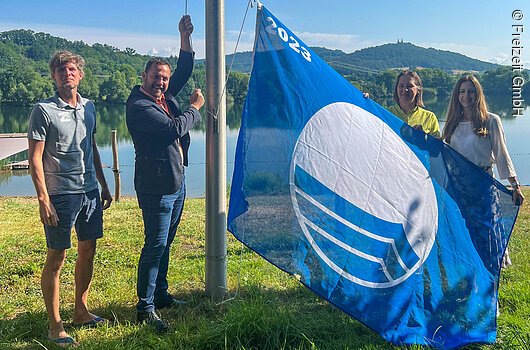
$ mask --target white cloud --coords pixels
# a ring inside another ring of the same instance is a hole
[[[253,49],[254,41],[254,32],[243,31],[240,36],[238,31],[227,31],[225,35],[225,45],[226,49],[229,54],[233,53],[237,43],[237,52],[244,51],[250,51]],[[239,36],[239,44],[237,42]]]
[[[9,30],[19,28],[30,29],[36,32],[45,32],[72,41],[81,40],[90,45],[97,43],[106,44],[123,50],[128,47],[135,49],[139,54],[166,56],[178,54],[180,43],[179,33],[172,35],[135,32],[86,27],[40,24],[25,25],[18,23],[4,23],[0,23],[0,31]],[[378,42],[363,40],[358,35],[350,34],[338,34],[303,32],[294,33],[309,46],[317,46],[332,49],[338,49],[348,53],[364,48],[384,44],[384,42]],[[461,53],[467,56],[490,62],[509,65],[511,57],[506,54],[499,54],[487,46],[457,44],[453,43],[413,43],[423,47],[429,47]],[[246,31],[241,33],[237,47],[237,52],[253,50],[254,42],[254,32]],[[225,54],[233,54],[238,39],[239,31],[227,31],[225,38]],[[197,58],[205,58],[205,40],[203,34],[194,34],[192,42]]]
[[[308,32],[295,32],[295,34],[309,46],[314,46],[325,47],[329,49],[338,49],[348,53],[350,53],[367,46],[362,46],[358,35],[342,34],[314,33]]]
[[[511,65],[511,57],[507,54],[500,54],[489,59],[488,61],[494,63],[504,65]]]
[[[314,46],[325,47],[331,49],[338,49],[348,53],[367,47],[382,44],[370,41],[362,41],[358,35],[348,34],[334,34],[324,33],[302,32],[295,32],[296,35],[309,46]],[[254,32],[243,32],[241,35],[237,51],[251,51],[254,44]],[[239,32],[235,31],[228,31],[226,34],[226,46],[228,55],[233,52]]]
[[[171,35],[162,35],[96,28],[71,26],[34,24],[30,25],[25,25],[18,23],[0,23],[0,31],[5,31],[15,29],[28,29],[38,32],[43,32],[72,41],[82,41],[90,45],[96,43],[105,44],[116,47],[122,50],[128,47],[135,49],[140,54],[164,56],[177,55],[180,47],[180,41],[179,34]],[[254,32],[243,32],[237,48],[238,52],[245,51],[252,51],[254,43]],[[205,58],[205,41],[203,35],[197,34],[192,35],[192,44],[197,58]],[[225,39],[225,50],[226,54],[232,54],[236,45],[239,33],[238,31],[227,31]]]
[[[140,54],[150,54],[156,51],[158,55],[167,56],[178,53],[178,49],[180,46],[180,40],[178,32],[174,35],[161,35],[138,32],[123,31],[98,28],[56,25],[45,25],[39,24],[25,25],[18,23],[2,23],[0,26],[0,31],[4,31],[14,29],[30,29],[36,32],[43,32],[72,41],[82,41],[90,45],[96,43],[105,44],[116,47],[123,50],[128,47],[135,49]],[[195,50],[198,58],[204,57],[204,40],[199,39],[195,44]]]
[[[493,48],[489,46],[473,45],[450,43],[413,43],[419,46],[429,48],[431,47],[436,49],[449,51],[459,53],[471,58],[477,59],[483,61],[494,63],[503,64],[492,60],[492,57],[497,56]]]
[[[155,48],[151,48],[153,49],[148,50],[147,55],[152,56],[157,56],[159,53],[157,49]]]

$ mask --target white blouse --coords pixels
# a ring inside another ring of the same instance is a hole
[[[484,137],[479,136],[473,132],[472,122],[460,122],[451,138],[450,145],[469,160],[478,166],[483,168],[490,167],[495,164],[501,179],[517,176],[506,146],[504,131],[500,118],[496,114],[488,113],[488,119],[485,124],[488,134]]]

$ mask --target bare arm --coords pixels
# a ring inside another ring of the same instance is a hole
[[[59,221],[54,207],[50,200],[45,181],[42,158],[44,151],[45,141],[28,140],[29,149],[28,151],[29,155],[28,156],[30,168],[30,173],[36,190],[39,203],[39,211],[41,222],[46,225],[51,226],[57,226]]]
[[[93,152],[93,159],[96,177],[101,186],[101,192],[102,210],[109,208],[113,200],[108,187],[104,174],[101,160],[94,135],[92,136]]]

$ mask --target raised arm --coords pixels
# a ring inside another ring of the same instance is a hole
[[[184,51],[191,53],[193,52],[191,44],[191,35],[193,31],[194,28],[189,15],[184,15],[181,19],[179,23],[179,27],[181,46],[181,50]]]
[[[184,15],[179,22],[179,27],[181,46],[176,68],[170,80],[168,91],[171,95],[176,96],[182,89],[192,74],[194,63],[194,55],[191,43],[191,35],[194,30],[190,15]]]

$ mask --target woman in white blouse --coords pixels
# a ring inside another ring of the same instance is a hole
[[[513,202],[517,205],[522,205],[524,197],[516,177],[516,173],[506,146],[504,131],[499,116],[488,112],[483,90],[478,80],[473,75],[468,75],[459,79],[454,88],[448,110],[446,121],[441,138],[469,160],[493,176],[492,167],[494,163],[501,179],[508,179],[513,189]],[[511,263],[507,253],[502,264],[507,266]]]
[[[513,189],[513,200],[515,204],[521,205],[524,199],[521,189],[516,177],[516,173],[506,146],[504,131],[499,116],[488,112],[482,87],[477,79],[470,74],[459,79],[454,88],[448,110],[446,122],[443,130],[442,139],[475,164],[482,168],[491,175],[493,175],[492,167],[494,163],[501,179],[508,179]]]

